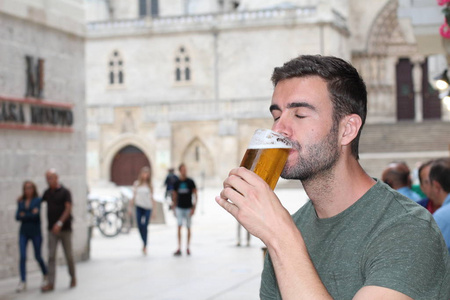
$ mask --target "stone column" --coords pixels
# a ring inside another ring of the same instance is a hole
[[[423,108],[422,85],[422,65],[424,58],[421,56],[418,56],[411,58],[411,60],[413,64],[413,70],[412,72],[414,93],[415,115],[415,122],[422,122],[423,120]]]

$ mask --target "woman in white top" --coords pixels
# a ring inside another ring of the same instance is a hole
[[[146,255],[147,240],[148,230],[148,226],[152,211],[153,207],[155,207],[155,201],[153,197],[153,187],[151,183],[151,169],[148,167],[143,167],[140,172],[137,180],[135,181],[134,186],[132,203],[136,206],[137,225],[144,245],[143,250],[144,255]]]

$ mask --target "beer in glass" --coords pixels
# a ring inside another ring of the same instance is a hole
[[[257,129],[252,138],[240,165],[252,171],[262,178],[270,187],[273,191],[275,187],[286,163],[289,153],[292,147],[292,145],[288,139],[282,135],[269,129]]]

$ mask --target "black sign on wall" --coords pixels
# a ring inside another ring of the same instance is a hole
[[[23,99],[10,97],[5,97],[0,95],[0,128],[11,129],[39,130],[71,132],[74,121],[74,117],[72,109],[72,104],[52,102],[48,101],[27,98]]]
[[[74,121],[74,115],[72,109],[73,105],[69,103],[61,103],[44,100],[44,59],[30,56],[25,56],[26,66],[26,85],[25,98],[18,98],[0,95],[0,129],[13,129],[68,132],[72,132],[72,128]]]
[[[37,59],[31,56],[26,56],[26,80],[27,78],[26,86],[26,90],[25,97],[30,97],[42,99],[44,96],[44,59],[39,58]]]

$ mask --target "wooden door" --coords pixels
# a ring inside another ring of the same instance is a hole
[[[422,90],[423,112],[423,119],[441,119],[441,101],[439,97],[439,92],[433,88],[428,79],[428,58],[422,65]]]
[[[400,58],[398,63],[396,67],[397,99],[397,120],[414,120],[415,114],[414,92],[412,76],[412,68],[413,66],[408,58]]]
[[[144,153],[138,148],[134,146],[129,145],[121,149],[115,156],[112,163],[111,170],[111,181],[120,186],[126,185],[132,185],[137,178],[142,167],[146,166],[150,167],[150,163],[148,159]]]

